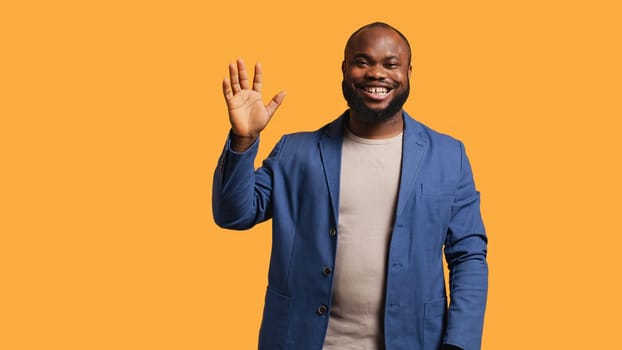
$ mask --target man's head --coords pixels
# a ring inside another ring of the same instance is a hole
[[[409,80],[411,72],[411,50],[408,42],[404,35],[390,25],[380,22],[375,22],[362,27],[353,33],[347,42],[344,52],[344,60],[342,64],[343,79],[342,84],[342,91],[350,109],[362,122],[369,124],[377,124],[385,121],[399,114],[409,94]]]

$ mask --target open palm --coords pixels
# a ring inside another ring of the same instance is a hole
[[[238,59],[237,62],[229,65],[229,78],[223,79],[223,92],[228,108],[229,117],[233,133],[238,136],[256,138],[259,134],[266,126],[273,115],[284,99],[285,93],[282,91],[275,95],[266,106],[264,105],[261,92],[262,84],[262,71],[261,66],[258,62],[255,67],[252,89],[250,89],[248,75],[244,63],[242,59]]]

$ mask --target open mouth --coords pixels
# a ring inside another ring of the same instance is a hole
[[[363,86],[358,88],[363,91],[365,95],[372,99],[376,100],[380,100],[385,98],[392,90],[392,89],[387,87],[373,86]]]

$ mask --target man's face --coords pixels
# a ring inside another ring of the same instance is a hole
[[[408,47],[402,38],[393,30],[381,27],[376,27],[364,30],[355,35],[350,44],[346,49],[342,70],[343,74],[342,90],[349,107],[360,117],[362,122],[370,124],[378,124],[392,117],[400,112],[409,94],[409,80],[411,71]]]

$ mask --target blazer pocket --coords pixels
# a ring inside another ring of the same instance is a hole
[[[262,323],[260,328],[259,341],[259,350],[285,349],[288,341],[289,327],[289,321],[292,303],[292,298],[272,291],[268,286],[266,293]]]
[[[425,241],[429,243],[428,250],[443,244],[451,216],[451,212],[455,197],[455,185],[440,184],[418,183],[415,198],[415,220],[417,228],[420,232],[425,232]],[[435,250],[430,253],[437,254]]]
[[[446,324],[447,300],[443,298],[438,300],[424,304],[424,322],[423,341],[425,350],[435,350],[439,348],[441,344]]]

